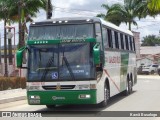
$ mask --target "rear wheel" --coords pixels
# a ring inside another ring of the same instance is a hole
[[[104,90],[104,101],[100,103],[100,107],[106,107],[108,103],[110,95],[109,89],[108,88],[106,84],[105,83]]]
[[[132,88],[132,80],[128,79],[127,78],[126,86],[126,90],[124,91],[124,95],[126,95],[126,96],[130,94],[131,94],[133,89]]]

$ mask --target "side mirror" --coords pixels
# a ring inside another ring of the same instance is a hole
[[[22,68],[23,56],[23,54],[26,48],[26,46],[23,47],[18,50],[17,49],[16,56],[16,63],[18,68]]]
[[[97,65],[101,64],[100,63],[100,43],[96,43],[94,47],[93,46],[93,51],[94,63]]]

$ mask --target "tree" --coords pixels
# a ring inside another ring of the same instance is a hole
[[[123,5],[121,4],[114,4],[110,6],[109,6],[105,4],[102,5],[102,7],[104,7],[107,11],[107,13],[105,14],[98,14],[97,16],[103,17],[104,19],[113,23],[117,25],[120,25],[121,23],[125,23],[129,25],[129,30],[131,30],[131,24],[137,25],[136,21],[135,20],[136,16],[137,17],[141,18],[145,16],[144,13],[145,13],[144,10],[145,12],[144,5],[145,7],[147,3],[144,3],[140,0],[124,0],[124,4]]]
[[[147,8],[148,8],[150,12],[149,11],[150,15],[152,15],[153,16],[159,14],[160,12],[160,0],[146,0],[147,4]]]
[[[7,31],[6,33],[6,27],[5,29],[6,25],[6,24],[10,17],[11,13],[11,9],[13,8],[10,3],[12,3],[8,0],[1,0],[0,3],[0,20],[4,20],[4,60],[5,68],[5,72],[4,76],[6,76],[7,78],[8,74],[7,59],[7,44],[6,35]]]
[[[25,29],[27,32],[26,22],[31,21],[32,21],[32,17],[36,17],[36,13],[39,12],[39,9],[43,9],[46,10],[46,7],[48,0],[11,0],[0,0],[0,20],[4,20],[4,43],[5,49],[4,54],[7,55],[6,44],[7,46],[6,37],[6,31],[5,27],[7,22],[18,22],[19,19],[22,23],[22,26],[20,30],[20,33],[22,33],[22,36],[20,40],[19,41],[19,47],[20,47],[24,46],[25,42],[24,38],[25,34]],[[49,7],[52,11],[53,5],[52,7],[51,2],[49,2]],[[5,58],[5,68],[7,68],[7,58]],[[7,77],[7,69],[5,69],[5,73]],[[19,10],[20,10],[21,17],[19,17]],[[18,9],[19,8],[20,8],[22,9]]]
[[[153,46],[160,45],[160,39],[154,35],[149,35],[144,37],[143,36],[143,40],[141,45],[144,46]]]
[[[27,22],[32,22],[32,20],[33,22],[32,17],[36,17],[36,13],[38,13],[40,9],[42,9],[46,10],[46,5],[50,5],[49,6],[49,7],[52,11],[53,7],[50,1],[49,4],[47,4],[48,2],[48,0],[24,0],[26,1],[20,0],[22,1],[17,3],[16,1],[18,0],[14,0],[16,4],[14,10],[13,8],[13,13],[11,17],[11,20],[16,21],[18,21],[20,19],[22,23],[22,24],[19,28],[21,32],[20,36],[18,36],[22,39],[20,40],[19,41],[19,47],[20,47],[24,46],[25,42],[24,37],[25,39],[25,33],[28,31],[26,25]],[[21,16],[19,19],[19,11],[20,13],[20,17]],[[20,8],[20,11],[19,10],[18,12],[18,8]]]

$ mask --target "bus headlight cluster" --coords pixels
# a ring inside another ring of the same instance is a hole
[[[96,89],[96,84],[89,84],[87,85],[78,85],[78,89],[81,90]]]
[[[40,96],[36,95],[32,95],[31,94],[30,99],[40,99]]]
[[[27,90],[30,91],[36,90],[40,90],[40,86],[27,86]]]
[[[90,89],[90,85],[78,85],[78,89],[83,90],[85,90]]]
[[[91,97],[91,95],[89,94],[80,94],[79,97],[79,99],[90,99]]]

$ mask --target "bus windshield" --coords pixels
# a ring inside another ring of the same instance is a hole
[[[46,40],[63,39],[71,39],[86,38],[86,37],[89,38],[93,38],[93,24],[82,24],[80,25],[61,25],[55,26],[57,25],[47,26],[48,25],[40,26],[31,26],[30,29],[29,36],[29,40]]]
[[[45,81],[64,80],[83,80],[94,79],[95,75],[95,68],[93,62],[92,53],[91,55],[90,49],[91,43],[72,43],[68,44],[64,44],[48,45],[33,45],[29,46],[29,54],[28,69],[29,67],[28,74],[28,80],[31,81]]]

